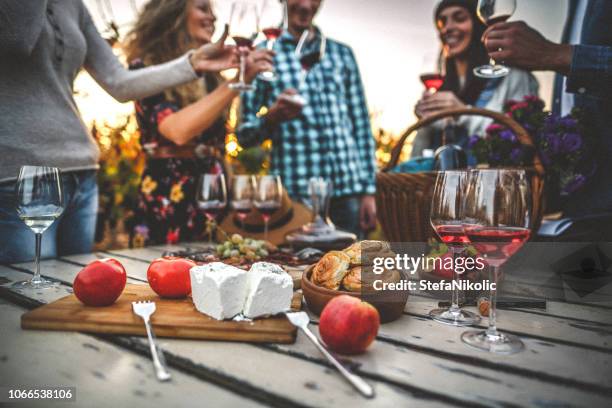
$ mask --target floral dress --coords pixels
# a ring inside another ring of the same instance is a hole
[[[146,164],[140,185],[131,238],[131,245],[137,247],[149,244],[171,244],[180,241],[196,240],[203,236],[205,228],[205,215],[198,207],[196,200],[196,184],[200,175],[206,173],[218,174],[223,171],[222,163],[215,157],[191,159],[177,158],[159,159],[147,158]],[[140,142],[146,152],[162,146],[175,146],[175,144],[160,134],[159,125],[168,116],[182,108],[179,104],[168,100],[164,94],[159,94],[135,102],[136,117],[140,128]],[[213,147],[223,154],[226,132],[223,117],[220,117],[214,124],[193,141],[197,144],[202,144]],[[215,77],[205,76],[207,90],[213,90],[218,84]]]

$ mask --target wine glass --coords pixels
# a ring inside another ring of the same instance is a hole
[[[235,212],[241,223],[241,229],[244,229],[244,220],[251,211],[253,207],[253,201],[255,193],[255,183],[254,176],[250,175],[236,175],[232,177],[231,190],[231,207]]]
[[[431,224],[443,243],[447,245],[452,253],[454,267],[458,256],[465,251],[468,240],[464,233],[462,221],[462,202],[467,176],[467,171],[447,171],[438,173],[434,188],[430,216]],[[473,313],[459,308],[459,288],[453,285],[451,303],[450,308],[430,310],[429,315],[432,319],[442,323],[457,326],[474,325],[480,321],[480,317]],[[457,271],[453,267],[453,280],[458,282],[459,278]]]
[[[197,188],[196,200],[200,209],[204,212],[209,224],[209,243],[212,243],[212,239],[213,231],[216,226],[216,222],[218,215],[227,207],[227,195],[224,174],[203,174],[200,178]]]
[[[420,80],[424,85],[428,93],[433,94],[439,90],[443,84],[445,79],[445,65],[439,54],[429,52],[424,55],[421,68]]]
[[[309,73],[324,57],[326,49],[326,38],[322,33],[318,49],[309,51],[305,51],[304,48],[310,34],[311,30],[304,30],[296,47],[295,54],[299,61],[301,66],[301,70],[298,87],[298,92],[303,91],[306,84],[306,80]],[[307,105],[307,101],[302,95],[294,95],[293,98],[295,102],[303,105]]]
[[[273,50],[276,41],[280,36],[283,30],[287,30],[287,10],[285,0],[264,0],[260,20],[260,24],[262,31],[266,38],[266,46],[268,50]],[[263,72],[258,77],[264,80],[272,82],[278,78],[274,70]]]
[[[281,207],[283,194],[283,189],[280,177],[272,175],[266,175],[264,176],[260,176],[257,180],[254,203],[255,208],[260,212],[264,221],[264,239],[267,240],[268,234],[269,221],[272,215]]]
[[[484,24],[490,26],[496,23],[503,22],[509,19],[516,9],[516,0],[478,0],[477,15]],[[479,77],[492,79],[493,78],[501,78],[509,74],[509,68],[503,65],[498,65],[492,57],[488,65],[484,65],[474,68],[474,74]]]
[[[463,211],[463,228],[468,239],[489,266],[489,281],[496,284],[501,266],[528,241],[530,231],[531,194],[525,170],[487,169],[485,170],[474,170],[469,173],[465,195]],[[516,336],[499,332],[496,327],[496,290],[490,289],[489,325],[486,331],[468,331],[462,334],[462,341],[475,348],[501,354],[511,354],[520,351],[524,346],[521,340]]]
[[[236,90],[243,92],[252,90],[255,86],[245,83],[246,58],[253,45],[253,42],[256,37],[259,30],[259,19],[257,9],[254,3],[246,1],[237,1],[232,4],[230,19],[230,35],[235,42],[239,52],[240,60],[240,69],[239,82],[230,84],[230,88]]]
[[[35,252],[35,260],[36,268],[34,276],[28,281],[16,282],[13,286],[19,288],[33,288],[38,289],[52,287],[57,284],[43,278],[40,273],[40,259],[42,235],[62,213],[64,208],[61,172],[59,168],[40,166],[22,166],[19,175],[16,186],[17,212],[19,217],[35,234],[36,247]]]

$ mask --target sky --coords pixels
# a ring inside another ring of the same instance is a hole
[[[413,109],[423,90],[419,75],[424,67],[424,59],[431,58],[440,48],[433,22],[433,9],[439,0],[324,0],[315,22],[328,36],[350,45],[353,49],[359,64],[370,110],[378,113],[378,125],[397,135],[415,121]],[[568,0],[517,0],[517,10],[511,20],[523,20],[541,32],[545,37],[559,42],[565,19]],[[139,9],[147,0],[84,0],[101,31],[104,26],[104,14],[107,20],[112,13],[119,24],[127,28],[135,16],[132,3]],[[552,73],[536,73],[540,86],[540,96],[549,104],[552,94]],[[216,0],[218,13],[218,28],[228,19],[230,0]],[[95,105],[99,109],[100,105],[97,101]],[[87,118],[93,114],[83,114]]]

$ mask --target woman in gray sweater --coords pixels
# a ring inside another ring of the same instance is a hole
[[[143,98],[193,80],[205,72],[217,71],[235,66],[235,51],[221,43],[207,45],[166,63],[134,71],[127,70],[119,61],[97,30],[82,0],[1,0],[0,5],[0,155],[0,263],[13,263],[31,260],[34,256],[34,235],[17,216],[14,200],[14,189],[20,166],[28,164],[58,167],[62,169],[65,192],[65,210],[61,218],[45,233],[42,248],[45,257],[91,251],[98,203],[96,179],[99,152],[93,139],[81,118],[72,95],[73,81],[81,68],[85,68],[108,93],[120,101]]]

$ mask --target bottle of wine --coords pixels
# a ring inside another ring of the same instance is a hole
[[[435,151],[435,156],[434,169],[437,171],[441,171],[461,169],[467,168],[467,156],[464,150],[460,146],[456,145],[456,135],[457,129],[453,121],[448,121],[444,129],[442,140],[443,145]]]

